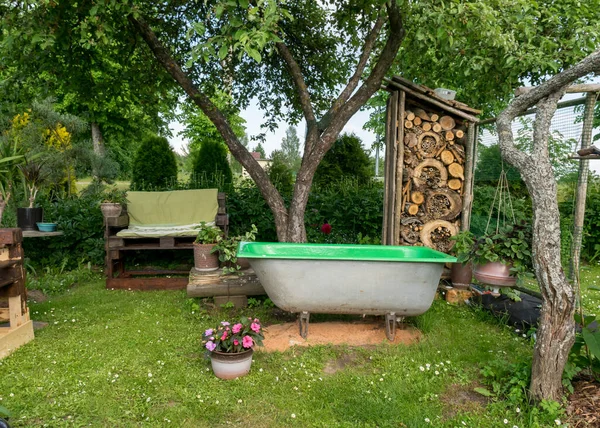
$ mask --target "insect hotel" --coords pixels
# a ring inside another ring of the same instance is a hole
[[[445,98],[447,90],[434,90],[411,82],[399,76],[386,80],[384,89],[390,92],[387,107],[385,141],[385,194],[384,198],[383,243],[389,245],[425,246],[447,253],[455,242],[449,239],[459,231],[469,229],[472,198],[475,145],[479,111],[459,102]]]

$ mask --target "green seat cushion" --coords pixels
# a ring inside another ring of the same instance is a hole
[[[127,229],[122,230],[117,233],[118,237],[130,238],[161,237],[193,237],[197,236],[199,230],[200,224],[189,224],[191,225],[173,226],[158,225],[154,226],[132,226]],[[210,226],[214,225],[214,222],[207,222],[205,226]]]
[[[218,209],[218,203],[217,199],[218,189],[200,189],[198,190],[188,190],[157,192],[128,192],[127,197],[128,201],[127,206],[130,227],[137,226],[163,227],[194,225],[204,222],[214,222]]]

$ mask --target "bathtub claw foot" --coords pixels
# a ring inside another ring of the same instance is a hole
[[[308,334],[308,329],[310,313],[305,311],[303,311],[299,316],[299,326],[300,334],[303,339],[306,339]]]
[[[396,317],[395,313],[389,313],[385,315],[386,336],[388,340],[393,341],[394,341],[395,337],[396,329]]]

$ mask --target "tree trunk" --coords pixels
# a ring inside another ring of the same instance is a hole
[[[534,352],[530,390],[533,400],[551,399],[559,402],[563,395],[562,376],[569,352],[574,342],[575,325],[574,321],[575,295],[572,285],[568,282],[561,264],[560,217],[557,200],[557,188],[550,161],[539,159],[520,171],[531,195],[534,215],[533,222],[533,239],[532,252],[536,276],[540,285],[543,301],[537,337]]]
[[[539,86],[513,100],[509,105],[497,118],[497,127],[500,147],[503,158],[517,168],[526,184],[531,197],[534,211],[532,252],[534,269],[542,294],[543,302],[536,343],[534,350],[530,391],[531,398],[537,402],[546,399],[559,401],[563,397],[562,376],[569,352],[574,341],[575,330],[574,319],[575,294],[572,285],[567,281],[561,265],[560,221],[558,208],[556,182],[549,159],[548,146],[549,127],[557,106],[558,101],[572,82],[592,72],[600,70],[600,49],[574,66],[554,76]],[[514,144],[512,122],[519,114],[537,104],[537,108],[533,139],[533,149],[531,154],[518,150]]]
[[[105,150],[103,136],[101,132],[99,124],[96,122],[91,122],[91,129],[93,146],[93,150],[96,155],[100,156],[104,156]]]

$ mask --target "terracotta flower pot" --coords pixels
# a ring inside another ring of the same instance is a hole
[[[516,276],[511,276],[510,265],[499,262],[489,262],[482,265],[476,265],[473,270],[474,277],[480,282],[484,284],[496,286],[514,286],[516,283]]]
[[[454,288],[461,289],[467,289],[471,284],[472,277],[473,275],[473,271],[471,263],[461,264],[463,263],[453,263],[451,269],[451,281]]]
[[[101,203],[100,207],[104,217],[106,218],[119,217],[122,211],[122,205],[119,203]]]
[[[215,244],[205,244],[193,243],[194,255],[195,269],[202,271],[213,271],[219,269],[219,260],[217,252],[211,253],[211,252]]]
[[[252,363],[253,349],[249,349],[239,353],[226,353],[214,351],[210,353],[211,363],[214,373],[218,378],[228,380],[237,378],[248,374]]]

